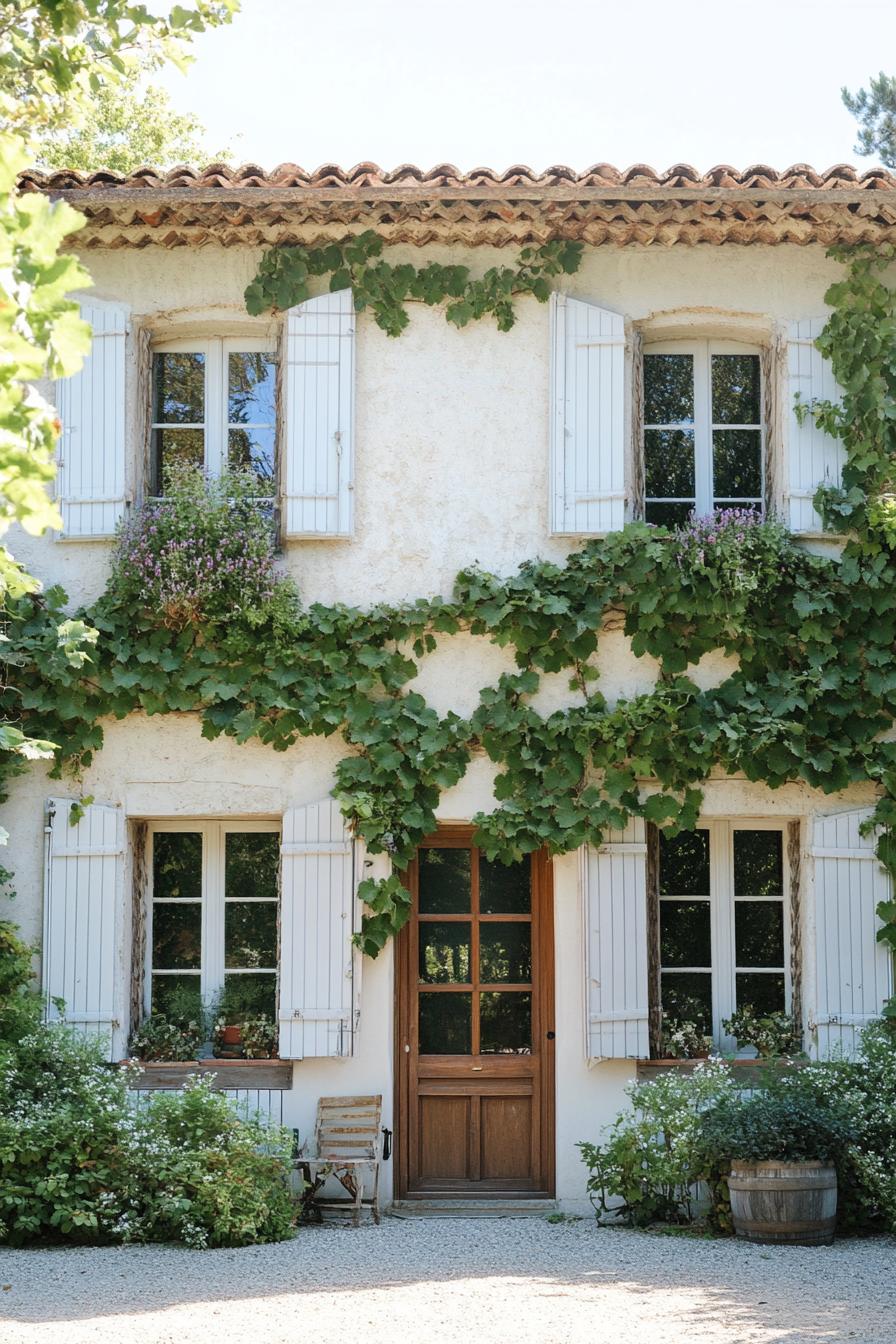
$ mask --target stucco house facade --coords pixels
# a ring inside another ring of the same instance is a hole
[[[816,486],[840,472],[840,445],[794,414],[793,399],[837,395],[814,341],[826,318],[825,292],[841,269],[826,253],[830,243],[888,237],[896,214],[896,184],[884,173],[671,169],[475,172],[358,169],[239,171],[29,176],[25,184],[71,200],[89,220],[73,241],[96,285],[80,299],[97,337],[87,369],[59,389],[62,534],[13,540],[13,551],[45,585],[62,584],[74,609],[102,594],[118,523],[158,488],[160,459],[182,441],[212,475],[226,462],[231,431],[246,424],[278,480],[281,560],[307,603],[369,605],[451,593],[455,574],[473,563],[502,576],[534,557],[557,561],[636,517],[671,523],[721,507],[753,508],[780,516],[807,549],[834,551],[811,505]],[[239,897],[257,903],[254,960],[280,1022],[280,1063],[242,1067],[232,1089],[307,1135],[320,1095],[380,1095],[395,1148],[380,1177],[382,1198],[544,1198],[586,1208],[584,1172],[575,1146],[614,1117],[651,1046],[650,1013],[700,1014],[719,1046],[731,1047],[721,1024],[743,1002],[797,1013],[809,1051],[847,1048],[893,990],[891,960],[875,938],[875,908],[889,882],[860,826],[875,798],[870,783],[827,797],[799,783],[777,788],[720,773],[706,780],[699,828],[662,846],[637,817],[598,848],[526,860],[511,871],[489,863],[472,844],[471,817],[493,809],[496,767],[482,750],[436,808],[440,826],[413,864],[414,918],[373,960],[354,947],[360,878],[389,874],[389,860],[354,841],[331,797],[340,738],[310,738],[279,754],[256,741],[204,740],[196,714],[135,715],[104,723],[104,745],[74,789],[37,763],[14,783],[4,814],[18,895],[12,915],[42,951],[44,988],[66,1000],[69,1020],[110,1039],[110,1058],[125,1058],[130,1034],[166,975],[195,975],[210,994],[232,973],[227,926]],[[509,333],[484,320],[455,330],[437,308],[413,304],[408,330],[391,340],[345,291],[314,297],[290,312],[248,317],[243,297],[265,247],[319,242],[374,228],[397,260],[459,262],[478,274],[517,248],[564,236],[585,244],[580,269],[560,279],[548,304],[520,297]],[[439,714],[472,715],[483,689],[515,669],[511,652],[485,637],[460,632],[421,658],[413,687]],[[610,627],[596,655],[602,693],[610,704],[653,687],[659,668]],[[227,389],[233,362],[252,357],[263,365],[250,418],[232,422]],[[165,964],[165,928],[190,903],[196,946],[189,964]],[[165,380],[192,361],[204,390],[189,416],[165,396]],[[545,674],[530,704],[543,715],[574,701],[567,675]],[[735,663],[717,652],[687,670],[699,687],[718,685]],[[69,799],[93,798],[77,825],[67,825]],[[192,864],[189,895],[169,885]]]

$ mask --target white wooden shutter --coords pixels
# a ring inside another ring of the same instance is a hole
[[[126,421],[125,417],[126,347],[129,308],[120,304],[89,301],[81,304],[81,317],[92,325],[92,347],[79,373],[56,383],[56,403],[62,428],[59,444],[57,498],[63,520],[63,536],[69,538],[112,538],[126,507]]]
[[[355,314],[351,289],[315,297],[287,311],[283,405],[285,440],[283,502],[283,532],[286,537],[351,537],[353,530],[355,357]]]
[[[596,849],[589,846],[583,850],[584,940],[586,960],[586,1054],[589,1059],[618,1058],[640,1058],[649,1056],[647,923],[645,826],[642,818],[632,818],[624,831],[610,831],[608,841]]]
[[[352,942],[355,908],[354,844],[336,801],[330,799],[286,811],[283,820],[281,882],[279,1053],[284,1058],[352,1056],[358,1015],[355,1005],[359,987],[358,957]]]
[[[50,799],[47,806],[47,845],[42,964],[42,985],[45,996],[64,1000],[63,1018],[69,1024],[90,1035],[109,1038],[110,1059],[117,1056],[118,1000],[116,969],[119,963],[118,935],[122,898],[124,821],[120,807],[98,804],[87,805],[76,825],[69,825],[72,800]],[[59,1010],[48,1000],[47,1019],[59,1020]]]
[[[871,816],[870,809],[816,817],[813,830],[815,941],[815,1009],[810,1014],[810,1029],[817,1029],[817,1054],[822,1059],[838,1046],[847,1054],[853,1053],[862,1027],[879,1016],[884,1003],[893,991],[892,956],[887,946],[875,939],[880,923],[875,911],[879,902],[892,899],[890,878],[875,854],[877,835],[861,835],[859,826]]]
[[[556,535],[595,535],[621,529],[625,521],[625,450],[627,417],[625,403],[625,336],[623,316],[555,292],[551,300],[551,532]]]
[[[787,456],[785,483],[788,499],[786,515],[790,529],[797,533],[823,533],[823,521],[811,505],[819,484],[840,485],[844,454],[842,443],[818,428],[810,413],[800,425],[794,409],[797,393],[803,403],[821,400],[839,401],[841,393],[830,366],[813,344],[828,320],[824,316],[791,322],[788,334],[788,374],[789,394]]]

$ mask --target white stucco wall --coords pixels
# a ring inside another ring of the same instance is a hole
[[[366,314],[357,319],[356,535],[353,540],[291,543],[284,560],[307,601],[368,603],[450,592],[454,574],[473,561],[505,575],[533,555],[562,561],[571,544],[548,536],[548,310],[533,300],[519,301],[517,327],[503,335],[485,321],[458,332],[439,313],[415,304],[409,329],[397,341],[386,337]],[[206,742],[193,716],[135,717],[106,725],[106,744],[75,790],[48,781],[41,766],[16,782],[1,819],[12,835],[9,857],[19,895],[7,911],[29,939],[40,940],[43,803],[50,793],[80,792],[122,805],[128,817],[279,817],[285,808],[327,796],[342,747],[337,739],[302,742],[283,755],[254,743]],[[590,250],[569,291],[641,321],[680,309],[704,308],[709,329],[721,313],[743,313],[746,328],[768,329],[772,323],[821,313],[825,290],[838,271],[819,248],[729,248]],[[583,1043],[582,916],[576,857],[555,859],[557,978],[557,1193],[569,1208],[584,1206],[584,1177],[574,1142],[596,1134],[618,1111],[635,1066],[620,1061],[587,1066]],[[247,319],[240,298],[259,257],[248,249],[150,250],[88,254],[98,298],[124,299],[162,338],[198,330],[271,331],[272,323]],[[298,1063],[284,1118],[307,1134],[321,1093],[383,1092],[385,1124],[392,1126],[393,976],[390,949],[364,964],[359,1052],[352,1060]],[[482,639],[458,635],[423,661],[415,686],[438,711],[473,712],[481,690],[513,667],[512,656]],[[110,547],[14,536],[12,550],[47,583],[62,583],[75,604],[96,598],[105,584]],[[706,788],[705,816],[802,816],[869,798],[868,789],[831,800],[797,785],[775,791],[741,781],[714,778]],[[652,659],[636,659],[621,632],[608,631],[597,656],[602,689],[611,701],[649,689],[657,676]],[[493,766],[477,756],[465,777],[439,804],[440,819],[462,821],[492,806]],[[534,703],[545,714],[569,702],[568,677],[546,677]],[[716,684],[733,665],[712,655],[690,671],[702,686]],[[426,259],[468,260],[476,272],[507,257],[480,251],[467,257],[433,247]],[[140,419],[132,409],[132,434],[137,445]]]

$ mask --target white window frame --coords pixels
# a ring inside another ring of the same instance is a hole
[[[731,1053],[738,1051],[735,1038],[722,1032],[721,1023],[736,1011],[736,976],[738,972],[784,974],[785,992],[785,1011],[791,1012],[792,1006],[790,882],[791,878],[787,848],[787,820],[759,819],[699,820],[694,829],[709,831],[710,892],[709,896],[713,1038],[722,1052]],[[781,902],[783,909],[783,968],[738,967],[735,962],[735,907],[738,902],[747,900],[768,903]],[[782,893],[780,897],[734,896],[734,833],[740,831],[768,830],[781,833],[782,863]],[[668,973],[706,972],[706,967],[669,966]],[[705,900],[705,897],[667,896],[659,895],[660,917],[664,900]],[[662,1002],[662,975],[660,976],[660,993]]]
[[[202,834],[201,925],[201,947],[200,970],[197,977],[202,1001],[207,1004],[223,989],[225,972],[224,943],[226,898],[225,893],[225,847],[227,833],[271,833],[281,836],[281,822],[272,820],[237,820],[180,819],[169,821],[156,821],[149,824],[147,843],[147,886],[145,924],[144,1010],[147,1015],[151,1012],[152,974],[179,976],[196,974],[188,971],[153,971],[154,855],[154,836],[159,833],[198,833]],[[238,974],[270,974],[272,968],[239,968]],[[271,898],[243,898],[230,898],[267,903]],[[184,905],[184,898],[168,898],[171,904]],[[275,969],[279,991],[279,947]],[[280,896],[278,879],[278,929]]]
[[[713,430],[757,430],[756,424],[715,424],[712,419],[711,360],[713,355],[752,355],[760,358],[760,407],[758,427],[760,446],[760,512],[765,516],[766,472],[765,390],[760,347],[731,341],[703,339],[699,340],[673,340],[645,343],[642,352],[642,360],[651,355],[673,354],[692,355],[694,372],[694,421],[660,425],[647,422],[645,413],[643,432],[649,429],[694,431],[695,489],[695,510],[698,517],[711,516],[714,507],[713,454]],[[650,503],[690,502],[680,497],[662,496],[648,496],[645,489],[645,506]],[[646,478],[646,441],[642,435],[640,449]],[[750,507],[753,501],[743,497],[743,507]],[[724,496],[738,506],[741,502],[734,497]]]
[[[277,474],[277,421],[231,425],[228,413],[228,358],[231,353],[266,353],[276,357],[277,347],[270,339],[241,337],[212,337],[201,340],[184,338],[175,340],[154,342],[152,349],[154,375],[154,358],[157,354],[174,353],[203,354],[205,359],[204,398],[205,421],[198,423],[176,423],[151,421],[151,476],[155,478],[157,467],[155,456],[155,431],[168,429],[202,430],[204,434],[204,467],[209,477],[220,477],[228,468],[229,429],[274,428],[274,474]],[[153,375],[150,394],[153,399],[151,413],[155,411],[154,400],[155,392]]]

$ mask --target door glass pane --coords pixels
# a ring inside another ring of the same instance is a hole
[[[458,923],[422,922],[419,926],[419,979],[421,983],[470,983],[470,923]]]
[[[765,974],[754,972],[736,974],[736,1000],[738,1009],[749,1006],[760,1016],[766,1016],[775,1012],[784,1012],[786,1008],[785,995],[785,974]]]
[[[531,927],[529,923],[483,923],[479,925],[480,945],[480,979],[484,982],[498,982],[518,984],[531,982],[532,971],[531,940]]]
[[[762,493],[761,440],[760,430],[716,430],[713,434],[713,489],[715,497],[728,496],[746,498],[759,498]]]
[[[202,893],[201,879],[202,865],[202,837],[201,833],[177,832],[160,832],[153,835],[153,892],[155,897],[176,898],[188,900],[200,900]]]
[[[664,899],[660,903],[660,927],[661,963],[663,967],[710,967],[712,963],[710,933],[710,902],[705,900],[690,902]]]
[[[274,967],[277,961],[277,905],[275,901],[253,902],[227,901],[225,908],[225,966],[233,969]]]
[[[711,360],[712,368],[712,418],[714,424],[759,424],[761,411],[760,386],[760,361],[758,355],[713,355]]]
[[[783,894],[783,881],[782,832],[775,830],[738,830],[733,831],[734,861],[734,887],[736,896],[774,896]]]
[[[273,486],[275,432],[273,426],[248,429],[230,429],[228,435],[228,462],[231,470],[246,470],[254,473],[259,483],[259,495],[269,494]]]
[[[222,1014],[229,1022],[236,1024],[248,1017],[264,1014],[276,1021],[276,972],[252,974],[225,974]]]
[[[693,356],[689,354],[647,354],[644,358],[645,425],[693,422],[694,410]]]
[[[744,967],[779,967],[784,965],[784,934],[783,903],[778,901],[752,902],[739,900],[735,904],[735,931],[736,965]]]
[[[153,358],[153,422],[159,424],[204,424],[205,374],[205,356],[201,353],[179,352],[156,353]]]
[[[661,978],[661,1005],[664,1016],[670,1020],[693,1022],[702,1033],[709,1034],[712,1029],[712,978],[709,972],[663,972]]]
[[[686,525],[695,508],[694,501],[682,502],[661,502],[648,500],[645,505],[645,518],[646,522],[659,526],[674,528]]]
[[[468,993],[441,993],[424,991],[419,994],[419,1051],[420,1055],[443,1054],[470,1054],[472,1049],[471,1012],[472,995]]]
[[[194,975],[153,975],[151,989],[151,1012],[167,1015],[173,1014],[178,1018],[185,1016],[184,1011],[185,1004],[190,1013],[198,1022],[201,1004],[200,978],[198,972]]]
[[[683,831],[672,837],[661,831],[659,837],[660,850],[659,881],[660,895],[684,896],[689,895],[709,896],[709,833],[706,828],[692,831]]]
[[[694,437],[693,431],[646,429],[644,435],[645,461],[645,490],[647,496],[653,498],[684,497],[689,499],[695,495]]]
[[[532,1054],[531,1030],[531,993],[489,992],[480,994],[480,1054]]]
[[[421,914],[442,914],[469,913],[471,909],[471,853],[469,849],[424,848],[419,851],[419,910]]]
[[[199,969],[201,962],[201,903],[176,903],[154,902],[152,935],[153,949],[152,965],[155,969],[178,970]]]
[[[273,352],[230,352],[228,358],[228,420],[231,425],[267,425],[275,422],[275,396],[276,364]]]
[[[280,838],[277,832],[227,832],[225,839],[225,895],[230,898],[245,898],[252,897],[277,899],[277,890]]]
[[[527,858],[516,863],[506,865],[480,858],[479,870],[480,890],[480,911],[485,914],[528,914],[531,910],[531,860]]]

